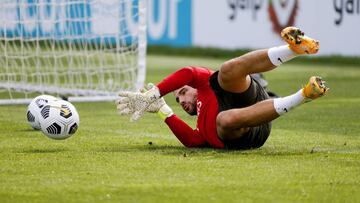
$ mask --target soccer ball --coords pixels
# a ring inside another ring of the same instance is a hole
[[[36,130],[40,130],[39,115],[41,110],[45,105],[51,101],[53,101],[57,100],[57,98],[50,95],[41,95],[36,97],[29,103],[27,110],[27,119],[32,128]]]
[[[65,139],[73,135],[77,130],[79,126],[79,115],[76,109],[70,102],[63,100],[56,100],[45,105],[42,109],[40,113],[39,120],[42,132],[48,137],[54,139],[60,140]]]

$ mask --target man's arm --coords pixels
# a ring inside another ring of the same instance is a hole
[[[199,88],[204,85],[208,84],[208,78],[212,73],[212,71],[208,69],[199,67],[189,67],[191,66],[180,69],[167,77],[161,82],[157,86],[153,86],[150,90],[149,88],[146,92],[131,92],[123,91],[119,92],[119,96],[124,97],[117,102],[118,106],[119,113],[122,115],[132,114],[131,121],[135,121],[142,117],[145,111],[153,102],[157,100],[161,97],[171,92],[184,86],[184,85],[188,85],[194,88]]]
[[[197,88],[207,84],[208,80],[208,77],[202,77],[204,76],[208,76],[212,74],[212,71],[208,69],[200,67],[194,67],[188,66],[190,67],[186,67],[182,68],[171,74],[162,80],[157,86],[159,90],[161,96],[163,96],[186,85],[188,85],[194,88]]]
[[[185,147],[201,147],[206,146],[206,141],[202,138],[197,130],[194,130],[190,127],[184,122],[175,115],[170,107],[165,102],[164,98],[160,98],[150,105],[145,111],[152,113],[157,113],[162,120],[167,124],[173,133]],[[125,115],[134,111],[134,107],[130,102],[129,104],[130,99],[125,98],[116,105],[120,115]],[[141,92],[147,91],[149,89],[153,88],[154,84],[148,83]]]
[[[194,130],[183,121],[174,114],[172,116],[165,118],[165,122],[169,127],[173,133],[183,145],[190,148],[193,147],[203,147],[207,146],[206,140],[199,134],[198,130]]]
[[[186,85],[188,85],[194,88],[198,88],[202,86],[207,84],[208,80],[208,76],[212,74],[212,71],[208,69],[200,67],[192,67],[191,66],[182,68],[171,74],[162,80],[157,86],[159,90],[161,97]],[[203,147],[207,146],[206,140],[200,135],[198,130],[194,130],[183,121],[174,114],[163,118],[165,122],[169,127],[173,133],[185,147]]]

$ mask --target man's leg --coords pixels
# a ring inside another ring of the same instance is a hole
[[[319,46],[318,42],[306,36],[297,28],[290,27],[284,29],[281,34],[283,39],[288,43],[288,45],[262,50],[254,51],[234,59],[228,61],[223,64],[219,72],[218,79],[219,84],[224,90],[235,93],[241,93],[247,90],[251,84],[251,80],[249,74],[269,71],[300,54],[310,54],[317,53]],[[307,97],[304,93],[304,88],[296,93],[287,97],[273,100],[267,100],[259,102],[249,107],[237,109],[232,109],[219,113],[217,120],[217,125],[218,135],[224,140],[230,140],[239,138],[248,131],[249,127],[257,126],[271,121],[275,119],[292,108],[304,102]],[[327,90],[321,81],[315,80],[309,82],[310,86],[321,86],[319,91],[321,95]],[[317,82],[321,84],[313,84]]]
[[[246,133],[250,126],[251,127],[258,126],[262,124],[267,123],[288,112],[294,108],[304,103],[311,101],[320,97],[324,95],[329,88],[325,87],[325,82],[321,78],[317,76],[312,76],[305,87],[301,89],[297,92],[291,95],[286,97],[273,99],[269,99],[262,101],[250,106],[244,108],[232,109],[225,111],[220,112],[217,117],[217,127],[218,135],[224,140],[230,140],[239,138]]]
[[[239,93],[243,92],[247,90],[250,84],[251,80],[248,74],[264,72],[271,70],[276,67],[271,62],[268,56],[268,49],[258,50],[250,52],[237,58],[232,59],[223,63],[219,71],[218,78],[219,85],[225,90],[230,92]]]
[[[243,92],[248,89],[251,80],[250,79],[249,74],[269,71],[285,62],[290,60],[299,55],[304,54],[316,54],[319,48],[319,42],[304,35],[304,33],[297,28],[289,27],[283,30],[281,34],[282,38],[289,44],[268,49],[253,51],[225,62],[220,68],[218,76],[218,82],[223,89],[230,92],[239,93]]]

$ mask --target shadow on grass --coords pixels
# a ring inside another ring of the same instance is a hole
[[[18,128],[20,129],[12,130],[16,132],[10,135],[20,137],[35,138],[41,136],[45,136],[42,132],[41,130],[37,130],[30,128]]]
[[[138,151],[155,152],[157,151],[162,152],[177,153],[184,152],[188,151],[188,149],[184,147],[180,146],[171,146],[167,145],[157,146],[152,145],[148,144],[150,145],[126,145],[128,146],[120,145],[112,145],[104,146],[100,148],[100,151],[105,152],[131,152]],[[197,149],[200,150],[202,149]]]
[[[37,130],[29,128],[22,128],[15,131],[22,132],[36,132],[37,134],[37,132],[41,133],[41,130]]]
[[[130,145],[126,146],[122,145],[110,145],[101,147],[100,150],[102,152],[108,153],[125,152],[145,152],[150,153],[167,155],[176,156],[182,155],[183,156],[204,156],[227,155],[252,156],[296,156],[314,153],[309,150],[305,149],[301,149],[288,151],[283,149],[277,149],[266,147],[256,149],[244,150],[230,150],[224,149],[202,148],[187,148],[183,146],[159,145],[149,143],[145,145]]]
[[[35,154],[40,153],[38,154],[45,153],[59,153],[63,152],[68,151],[68,149],[62,148],[53,148],[49,149],[29,149],[18,151],[20,153],[33,153]]]

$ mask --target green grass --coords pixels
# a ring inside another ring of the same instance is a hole
[[[178,56],[204,57],[209,58],[209,57],[213,58],[224,59],[229,58],[233,58],[251,51],[251,49],[233,49],[233,50],[217,48],[207,47],[172,47],[164,45],[150,45],[147,49],[149,54],[154,54]],[[306,57],[308,56],[299,57],[293,60],[292,63],[303,64],[315,64],[335,66],[352,65],[360,66],[360,56],[350,56],[332,55],[330,56],[315,56]]]
[[[360,67],[344,66],[303,65],[291,63],[265,74],[270,83],[269,88],[283,96],[293,93],[301,87],[311,75],[321,75],[326,79],[331,90],[327,96],[311,103],[302,106],[275,121],[271,135],[263,147],[259,149],[246,151],[232,151],[208,149],[188,149],[182,146],[157,116],[148,114],[138,123],[129,123],[127,117],[118,117],[113,102],[93,103],[75,103],[81,118],[80,128],[74,136],[64,141],[57,141],[46,138],[41,132],[33,131],[27,123],[25,114],[26,106],[0,106],[0,202],[360,202],[360,91],[359,87]],[[163,77],[180,67],[188,65],[199,65],[217,69],[223,61],[216,59],[158,56],[150,55],[148,61],[147,81],[157,83]],[[176,104],[173,97],[170,95],[165,98],[178,115],[191,125],[195,127],[195,118],[186,115]]]

